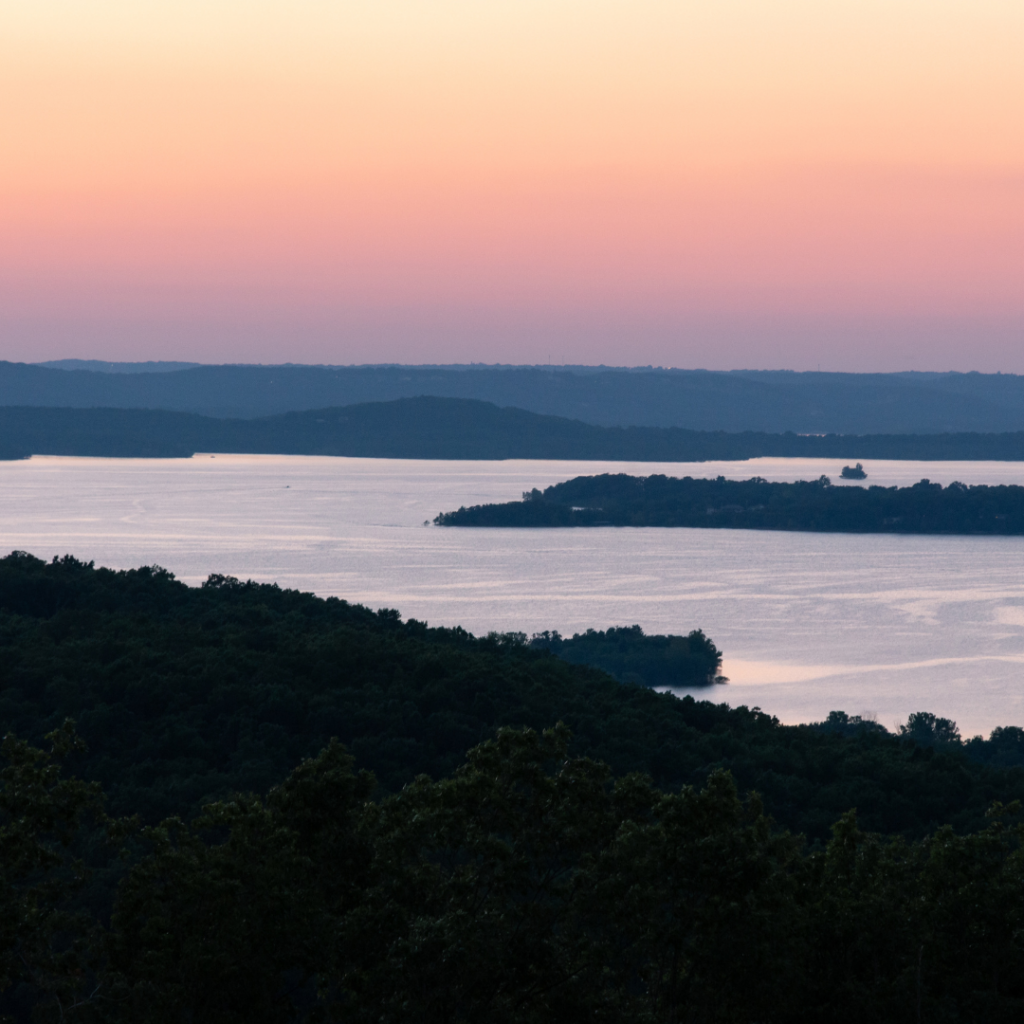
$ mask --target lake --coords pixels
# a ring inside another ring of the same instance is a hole
[[[727,685],[697,692],[717,701],[758,706],[787,722],[819,720],[834,709],[875,717],[889,728],[919,709],[956,719],[965,735],[1024,723],[1024,538],[849,535],[722,530],[605,528],[521,531],[424,527],[438,512],[476,503],[516,499],[522,491],[585,474],[612,472],[795,480],[828,475],[838,483],[842,460],[774,459],[698,464],[648,464],[538,461],[452,462],[269,456],[203,455],[181,460],[118,460],[44,457],[0,464],[0,548],[27,550],[45,559],[66,552],[116,569],[158,563],[192,585],[217,572],[346,598],[440,625],[461,624],[473,632],[556,629],[563,633],[637,623],[650,632],[685,632],[700,626],[724,650]],[[925,477],[941,483],[1024,483],[1024,463],[870,462],[867,483],[908,484]]]

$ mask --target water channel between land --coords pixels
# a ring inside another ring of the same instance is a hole
[[[26,550],[43,558],[66,553],[116,569],[158,563],[192,585],[217,572],[345,598],[441,625],[462,625],[473,632],[556,629],[563,633],[637,623],[649,632],[685,632],[701,626],[724,651],[727,685],[694,692],[719,701],[760,707],[787,722],[819,720],[834,709],[875,717],[890,729],[913,711],[927,710],[956,720],[966,735],[1024,723],[1024,538],[824,534],[729,530],[600,528],[529,530],[424,527],[438,512],[476,503],[517,499],[521,492],[583,474],[613,472],[794,480],[829,475],[838,484],[841,461],[778,459],[696,464],[648,464],[540,461],[459,462],[267,456],[203,455],[181,460],[120,460],[46,457],[0,464],[0,550]],[[1024,463],[865,462],[869,483],[908,484],[920,480],[1024,484]]]

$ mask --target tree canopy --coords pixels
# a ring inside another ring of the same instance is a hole
[[[1012,726],[967,741],[916,725],[903,737],[840,714],[817,726],[786,726],[759,710],[676,696],[618,682],[600,669],[568,663],[515,634],[474,637],[462,629],[432,628],[398,614],[213,574],[201,588],[187,587],[157,566],[114,572],[66,556],[48,563],[18,552],[0,560],[0,727],[36,744],[71,717],[88,749],[73,756],[78,774],[103,786],[113,815],[138,814],[150,825],[175,814],[190,819],[206,804],[239,792],[265,793],[304,758],[312,757],[336,736],[376,779],[382,792],[395,793],[422,772],[438,779],[455,771],[469,750],[505,726],[542,730],[562,720],[572,732],[571,753],[604,761],[617,774],[642,771],[665,790],[702,783],[712,767],[730,770],[741,788],[761,791],[768,812],[783,825],[823,842],[837,816],[856,805],[865,828],[915,837],[944,822],[962,831],[982,826],[989,801],[1024,798],[1024,733]],[[729,686],[714,688],[725,699]]]
[[[658,474],[641,478],[619,473],[583,477],[524,493],[522,501],[475,506],[439,514],[434,521],[439,526],[517,527],[644,526],[818,531],[823,532],[1024,535],[1024,487],[1013,485],[966,485],[955,481],[946,487],[925,479],[906,487],[833,486],[829,477],[791,483],[775,483],[757,477],[744,481],[668,477]]]
[[[200,1021],[254,1024],[449,1022],[692,1022],[696,1024],[945,1020],[994,1023],[1017,1021],[1024,1010],[1024,870],[1020,807],[994,804],[984,828],[963,836],[945,826],[913,842],[864,833],[853,810],[834,823],[828,843],[816,850],[772,824],[756,794],[741,797],[729,772],[711,769],[702,785],[665,792],[639,773],[617,777],[601,762],[569,755],[569,731],[561,725],[544,732],[503,728],[446,778],[419,777],[396,794],[372,802],[373,781],[336,742],[303,763],[264,796],[237,795],[210,805],[191,823],[175,817],[141,830],[131,822],[114,822],[111,829],[129,848],[109,920],[71,914],[59,857],[37,863],[30,911],[4,920],[0,1000],[22,1018],[163,1024]],[[52,776],[21,793],[19,766],[56,764],[40,751],[7,745],[11,766],[0,775],[3,839],[19,829],[33,847],[52,826],[53,799],[76,808],[82,783]],[[9,909],[26,891],[16,872],[4,871],[0,895]],[[80,820],[77,812],[59,816],[69,826]]]

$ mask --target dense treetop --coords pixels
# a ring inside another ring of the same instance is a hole
[[[157,567],[115,572],[65,557],[49,563],[16,552],[0,561],[0,1012],[16,1019],[114,1024],[403,1024],[588,1022],[730,1024],[930,1020],[1003,1024],[1024,1015],[1024,828],[1016,823],[1024,793],[1024,730],[1010,727],[964,741],[954,723],[922,711],[896,733],[837,711],[815,726],[784,726],[766,713],[655,692],[553,655],[550,631],[533,647],[518,633],[479,638],[339,601],[215,575],[191,589]],[[717,647],[699,631],[670,639],[614,627],[565,640],[574,655],[605,658],[646,651],[654,667],[673,662],[674,640],[717,665]]]
[[[0,728],[35,742],[71,717],[89,750],[73,763],[79,775],[103,783],[113,813],[138,813],[151,822],[170,814],[193,815],[203,802],[238,791],[267,792],[294,764],[339,738],[386,792],[395,792],[421,772],[438,779],[456,769],[468,749],[504,726],[545,728],[563,720],[573,733],[572,752],[602,759],[617,773],[642,770],[664,789],[702,782],[712,768],[729,768],[742,788],[761,791],[768,811],[785,826],[823,840],[836,817],[855,805],[868,829],[916,835],[944,822],[961,829],[978,827],[990,800],[1024,798],[1024,732],[1012,727],[986,740],[968,740],[924,718],[907,737],[837,715],[819,727],[782,725],[768,714],[622,684],[597,669],[569,663],[512,635],[477,638],[460,629],[433,628],[386,611],[214,575],[200,588],[189,588],[158,567],[114,572],[67,557],[48,563],[19,552],[0,560]]]
[[[639,625],[628,627],[612,627],[605,631],[589,629],[570,638],[561,636],[557,631],[544,631],[533,636],[529,646],[535,649],[545,649],[567,661],[599,668],[623,683],[676,689],[704,686],[727,681],[720,674],[722,655],[712,640],[699,629],[693,630],[686,636],[664,635],[647,635]]]
[[[95,821],[101,794],[60,771],[75,741],[69,726],[52,735],[50,752],[7,738],[0,762],[0,1007],[19,1019],[147,1024],[324,1024],[401,1024],[605,1022],[609,1024],[731,1024],[931,1020],[1010,1024],[1023,1014],[1024,826],[1014,823],[1021,806],[992,805],[986,824],[967,836],[944,827],[912,843],[865,834],[852,810],[835,823],[828,845],[816,850],[773,826],[756,795],[742,800],[728,771],[710,769],[703,785],[665,793],[640,774],[615,778],[604,763],[570,755],[567,729],[505,730],[473,749],[455,773],[436,781],[422,775],[390,798],[372,802],[374,782],[335,741],[263,796],[237,794],[210,806],[190,823],[174,817],[142,830],[131,820],[109,821],[107,831],[124,852],[104,862]],[[89,877],[74,852],[91,838],[101,869],[121,876],[111,906],[81,907]]]

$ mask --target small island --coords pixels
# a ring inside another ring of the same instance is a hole
[[[826,475],[811,481],[776,483],[757,477],[747,480],[676,478],[659,475],[639,478],[621,473],[582,477],[524,493],[521,501],[476,506],[440,514],[433,522],[441,526],[538,527],[605,526],[720,528],[865,533],[909,533],[978,535],[1024,535],[1024,487],[1016,485],[970,486],[955,481],[946,487],[926,479],[907,487],[835,487]]]
[[[689,635],[646,635],[639,624],[628,627],[613,627],[604,632],[590,629],[566,639],[555,630],[534,634],[529,644],[532,649],[546,650],[567,662],[599,668],[622,683],[655,688],[684,689],[724,683],[728,680],[721,675],[722,653],[700,629],[690,631]]]
[[[842,479],[855,479],[859,480],[866,479],[867,475],[859,461],[854,467],[848,466],[844,466],[840,474]]]

